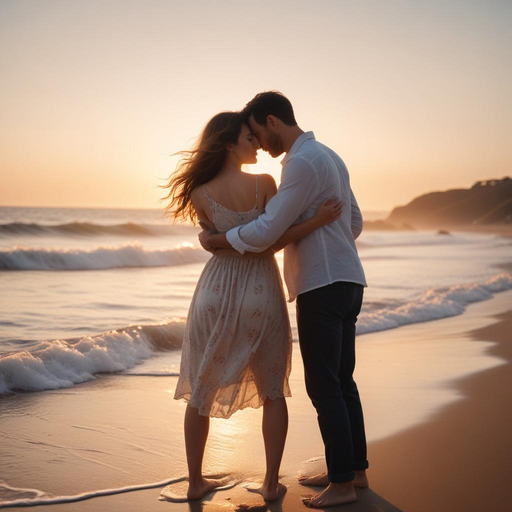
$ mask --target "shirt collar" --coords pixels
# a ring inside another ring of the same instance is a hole
[[[284,166],[289,158],[294,155],[302,144],[307,140],[311,139],[315,139],[313,131],[309,131],[303,133],[297,138],[288,152],[285,156],[281,161],[281,165]]]

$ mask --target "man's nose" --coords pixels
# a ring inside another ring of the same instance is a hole
[[[255,137],[254,136],[252,140],[254,148],[256,149],[260,149],[261,147],[261,146],[257,138]]]

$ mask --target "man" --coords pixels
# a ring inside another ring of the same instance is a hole
[[[251,130],[263,149],[274,158],[284,153],[282,179],[277,193],[266,205],[265,212],[258,219],[222,234],[213,234],[204,230],[199,238],[205,248],[231,247],[241,252],[260,252],[273,245],[290,226],[313,216],[319,204],[335,195],[341,199],[344,206],[339,219],[316,230],[301,240],[286,247],[284,254],[284,271],[290,302],[297,298],[297,320],[301,352],[304,364],[307,391],[318,414],[318,420],[325,448],[327,474],[299,479],[303,485],[327,485],[326,489],[305,504],[310,507],[319,508],[352,502],[357,499],[354,487],[368,487],[365,471],[368,467],[363,413],[357,388],[352,376],[355,364],[355,325],[362,303],[365,276],[354,241],[362,231],[362,217],[350,185],[348,171],[342,159],[332,150],[316,141],[313,132],[305,132],[297,125],[291,103],[280,92],[265,92],[259,94],[244,107]]]

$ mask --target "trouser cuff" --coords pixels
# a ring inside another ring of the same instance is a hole
[[[330,482],[337,483],[342,483],[352,481],[355,477],[355,471],[351,471],[347,473],[339,473],[335,474],[335,473],[328,472],[328,478]]]

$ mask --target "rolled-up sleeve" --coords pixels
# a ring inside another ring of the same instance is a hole
[[[314,201],[318,195],[318,176],[309,163],[300,157],[289,160],[283,170],[282,179],[276,195],[266,205],[265,212],[252,222],[232,229],[226,233],[227,239],[234,249],[243,254],[245,252],[261,252],[272,246]]]
[[[243,254],[247,251],[250,252],[263,252],[266,248],[265,246],[260,248],[251,246],[245,243],[240,237],[239,232],[242,226],[238,226],[233,228],[226,233],[226,237],[228,241],[234,249]]]
[[[361,233],[363,229],[363,218],[355,197],[351,189],[351,229],[354,239],[357,239]]]

